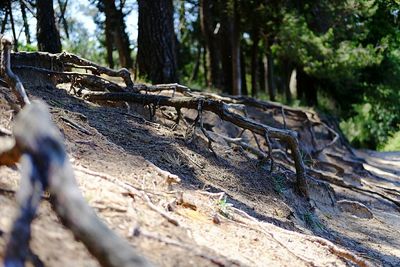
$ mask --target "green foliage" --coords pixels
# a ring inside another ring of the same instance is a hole
[[[386,87],[381,85],[375,88],[374,97],[370,95],[365,95],[365,103],[354,105],[355,116],[341,122],[340,127],[351,143],[356,146],[361,147],[376,148],[384,145],[393,132],[399,129],[400,123],[400,92],[391,87]]]
[[[380,150],[385,151],[400,151],[400,131],[398,131],[390,137],[388,139],[384,145],[380,147]]]
[[[358,71],[363,68],[381,63],[382,56],[378,50],[371,44],[363,45],[358,39],[346,40],[338,40],[335,36],[337,31],[330,27],[324,34],[319,34],[309,28],[304,17],[294,12],[284,14],[282,27],[278,33],[279,42],[272,46],[272,50],[275,55],[280,58],[290,58],[296,65],[301,66],[306,73],[311,75],[316,78],[328,80],[334,83],[344,84],[340,81],[355,81],[358,77]]]
[[[38,50],[36,45],[28,44],[24,44],[18,43],[18,50],[21,51],[33,52]]]
[[[70,40],[63,40],[63,50],[73,53],[97,63],[104,65],[106,65],[105,58],[106,58],[105,54],[106,54],[105,48],[91,35],[81,22],[76,21],[72,19],[69,23],[70,31]]]

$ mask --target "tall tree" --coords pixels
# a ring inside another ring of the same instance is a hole
[[[31,40],[30,33],[29,25],[27,17],[25,3],[21,0],[19,2],[20,4],[21,12],[23,20],[24,30],[25,35],[27,44],[31,44]]]
[[[139,70],[139,74],[148,78],[154,83],[166,83],[178,81],[177,69],[176,46],[176,40],[173,22],[173,4],[172,0],[139,0],[139,18],[138,23],[139,27],[138,38],[138,54],[137,58]]]
[[[36,12],[37,24],[37,37],[38,47],[39,51],[43,51],[53,53],[60,53],[62,48],[61,44],[60,35],[58,30],[56,26],[54,14],[53,1],[51,0],[37,0],[36,2],[37,14]]]
[[[221,67],[220,35],[219,30],[220,24],[217,20],[216,8],[218,8],[217,1],[207,0],[200,0],[200,12],[201,30],[205,41],[206,53],[206,58],[209,71],[208,73],[209,77],[207,76],[208,86],[212,86],[217,88],[221,88],[223,84],[223,79]]]
[[[110,66],[113,66],[112,55],[112,47],[114,46],[118,49],[119,60],[122,67],[129,68],[133,68],[133,61],[131,55],[131,50],[130,45],[129,38],[125,30],[126,26],[124,20],[124,14],[122,9],[123,5],[122,4],[117,8],[114,0],[101,0],[98,6],[100,10],[104,12],[105,16],[105,30],[107,53],[107,60]]]
[[[233,83],[232,92],[233,95],[242,95],[242,87],[241,60],[240,53],[241,55],[240,38],[241,36],[239,26],[239,17],[238,4],[238,0],[231,0],[227,3],[231,6],[228,6],[228,13],[229,21],[232,32],[231,44],[232,50],[232,85]]]

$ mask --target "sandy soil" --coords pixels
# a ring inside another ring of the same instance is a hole
[[[44,86],[26,88],[32,97],[45,100],[49,104],[54,119],[63,134],[79,186],[88,202],[108,225],[126,239],[157,266],[361,266],[365,263],[374,266],[400,266],[400,240],[399,207],[375,195],[357,192],[333,185],[327,189],[316,181],[312,189],[312,196],[309,202],[299,197],[293,190],[294,172],[279,162],[271,175],[268,171],[268,164],[263,164],[243,150],[229,146],[222,141],[214,143],[217,158],[207,148],[207,142],[200,135],[188,144],[185,136],[186,128],[184,124],[171,131],[173,123],[159,114],[154,122],[147,121],[147,111],[139,106],[102,106],[85,102],[70,95],[65,90]],[[48,202],[44,199],[33,227],[32,249],[47,266],[99,266],[82,244],[75,240],[71,233],[60,224]],[[366,182],[398,192],[400,183],[399,177],[400,153],[384,154],[368,151],[357,151],[357,156],[365,159],[365,168],[380,178],[366,180]],[[15,193],[18,189],[19,177],[18,168],[1,167],[0,172],[0,256],[3,256],[4,248],[16,208]],[[127,183],[149,197],[151,202],[166,214],[170,220],[176,220],[178,227],[155,211],[140,197],[110,181],[110,177]],[[215,132],[235,133],[234,127],[222,122],[214,116],[208,115],[208,122]],[[11,127],[9,107],[2,96],[0,102],[0,124],[5,127]],[[171,184],[162,173],[160,169],[179,176],[180,182]],[[249,110],[251,116],[263,116],[264,120],[273,123],[274,115],[266,116],[260,112]],[[299,122],[287,121],[288,125],[300,129]],[[71,121],[83,127],[83,131],[71,125]],[[336,199],[331,200],[330,193],[333,188]],[[349,258],[350,254],[355,255],[360,261]],[[189,118],[196,114],[186,112]],[[357,203],[355,208],[351,206],[353,202]]]

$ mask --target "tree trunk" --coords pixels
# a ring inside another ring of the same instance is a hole
[[[205,45],[203,45],[202,56],[203,63],[204,79],[205,85],[208,86],[209,82],[208,76],[208,72],[207,57],[207,49]]]
[[[210,70],[209,72],[209,76],[207,79],[209,83],[208,86],[212,86],[217,88],[221,88],[223,84],[222,78],[221,65],[221,51],[219,47],[220,36],[219,31],[220,24],[218,24],[213,20],[216,14],[213,14],[216,8],[216,2],[211,0],[200,0],[200,22],[202,34],[204,38],[206,47],[207,60],[207,64]]]
[[[113,53],[114,47],[113,43],[114,43],[113,39],[113,35],[111,31],[112,27],[111,18],[108,16],[106,16],[105,19],[105,44],[107,53],[106,57],[107,61],[109,67],[113,69],[114,68],[114,64]]]
[[[123,67],[131,69],[133,68],[133,61],[131,57],[131,50],[130,45],[129,38],[125,30],[126,26],[124,20],[124,15],[121,9],[117,9],[116,5],[114,0],[102,0],[104,5],[104,11],[106,18],[106,34],[111,35],[114,44],[118,51],[120,64]],[[110,64],[110,59],[108,58]],[[107,56],[110,57],[110,55]]]
[[[192,74],[190,78],[190,82],[197,80],[200,66],[202,50],[202,47],[200,41],[197,46],[197,53],[195,66],[194,66]]]
[[[282,83],[286,99],[287,104],[291,103],[292,99],[292,97],[290,89],[290,80],[293,69],[293,64],[291,64],[290,60],[286,59],[283,59],[282,62],[282,76],[283,80]]]
[[[231,20],[232,26],[232,31],[233,35],[231,41],[233,42],[231,43],[232,49],[232,67],[233,91],[233,95],[242,95],[242,86],[241,75],[240,52],[240,40],[239,19],[237,9],[237,1],[233,0],[234,2],[234,8]]]
[[[7,6],[8,6],[10,18],[11,27],[13,36],[14,48],[15,51],[18,51],[18,42],[15,29],[15,25],[14,21],[12,8],[11,4],[11,0],[8,0]]]
[[[241,50],[240,53],[240,64],[241,78],[241,82],[242,94],[247,96],[248,95],[249,95],[247,86],[246,73],[246,67],[245,54],[243,50]]]
[[[21,0],[19,2],[20,4],[21,12],[23,20],[24,30],[25,35],[26,39],[26,42],[29,46],[31,43],[30,31],[28,22],[27,18],[25,5],[23,1]]]
[[[69,39],[69,33],[68,24],[65,18],[65,12],[67,7],[68,1],[69,0],[66,0],[64,4],[63,4],[61,0],[58,0],[58,4],[60,9],[60,19],[62,22],[66,38],[67,39]]]
[[[138,50],[138,54],[137,58],[138,62],[140,75],[144,76],[151,80],[154,83],[169,83],[178,81],[176,49],[176,41],[173,22],[173,4],[172,0],[154,0],[150,1],[146,0],[139,0],[139,17]]]
[[[56,26],[54,14],[53,4],[53,0],[36,0],[37,15],[36,13],[37,21],[37,37],[38,47],[39,51],[43,51],[51,53],[60,53],[62,48],[61,46],[60,35],[58,30]]]
[[[255,23],[253,24],[252,37],[251,60],[251,77],[252,97],[257,97],[258,93],[258,68],[259,64],[258,57],[258,50],[259,40],[260,38],[258,25]]]
[[[318,101],[317,100],[317,82],[315,78],[304,72],[303,68],[298,68],[297,75],[297,82],[298,94],[300,93],[305,96],[305,101],[308,106],[316,106]]]
[[[269,91],[265,92],[269,95],[271,101],[275,101],[275,83],[274,79],[273,62],[272,56],[270,53],[269,55],[265,55],[263,59],[264,69],[265,70],[264,73],[265,81],[267,85],[266,88]]]
[[[7,8],[6,8],[4,17],[1,27],[1,31],[0,33],[3,34],[4,34],[8,20],[8,18],[9,12]]]
[[[268,85],[266,82],[266,74],[265,76],[266,71],[263,60],[264,58],[264,57],[261,53],[257,59],[258,67],[259,72],[258,70],[259,76],[258,74],[259,82],[258,80],[260,91],[268,92]]]

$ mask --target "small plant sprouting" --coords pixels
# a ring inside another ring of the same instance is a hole
[[[230,213],[230,212],[229,208],[233,206],[232,204],[227,202],[227,199],[225,195],[223,198],[218,200],[217,203],[218,212],[223,216],[227,218],[228,218],[232,217]]]

